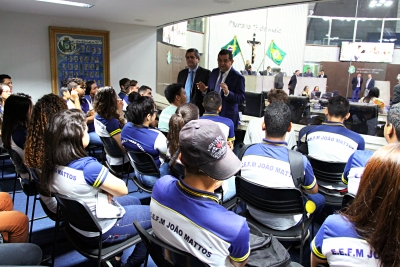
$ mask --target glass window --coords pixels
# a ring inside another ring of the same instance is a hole
[[[330,39],[330,45],[335,45],[339,46],[340,45],[342,41],[353,41],[353,37],[354,31],[355,20],[347,19],[332,19],[332,23]],[[356,39],[356,42],[360,42],[361,40]]]
[[[188,19],[187,30],[203,33],[204,33],[204,22],[203,24],[204,19],[202,18],[198,18],[189,20]]]
[[[358,20],[357,22],[357,26],[356,39],[361,41],[362,42],[380,42],[380,38],[382,25],[382,20]]]
[[[306,43],[309,44],[315,44],[320,45],[327,44],[327,35],[329,32],[329,19],[327,18],[310,18],[309,20],[307,34],[307,38]]]

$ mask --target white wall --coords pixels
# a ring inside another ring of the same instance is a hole
[[[84,21],[52,16],[41,16],[30,14],[3,12],[0,17],[0,73],[7,73],[13,78],[13,92],[25,92],[31,95],[35,101],[44,94],[51,93],[51,83],[49,37],[48,26],[69,27],[85,28],[99,30],[110,30],[110,70],[111,84],[119,92],[118,80],[124,77],[137,80],[140,85],[144,84],[156,89],[156,28],[143,26],[92,21]]]

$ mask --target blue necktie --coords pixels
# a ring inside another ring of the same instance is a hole
[[[222,81],[224,72],[220,72],[220,77],[217,83],[216,89],[215,91],[219,93],[220,93],[221,89],[220,85]]]
[[[189,71],[189,76],[186,82],[185,87],[186,94],[187,98],[187,102],[190,102],[190,99],[193,81],[193,75],[194,71]]]

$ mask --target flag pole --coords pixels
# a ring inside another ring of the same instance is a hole
[[[261,66],[264,62],[265,61],[266,53],[264,53],[264,57],[257,70],[258,72]],[[273,40],[272,40],[268,48],[268,50],[270,50],[271,44],[272,42],[273,44]]]

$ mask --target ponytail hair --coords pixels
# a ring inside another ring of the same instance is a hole
[[[169,124],[169,130],[167,138],[168,143],[169,147],[169,151],[172,158],[179,148],[179,135],[180,131],[183,127],[186,124],[190,121],[199,119],[199,110],[197,106],[191,103],[186,103],[180,106],[179,106],[175,113],[171,117]]]

